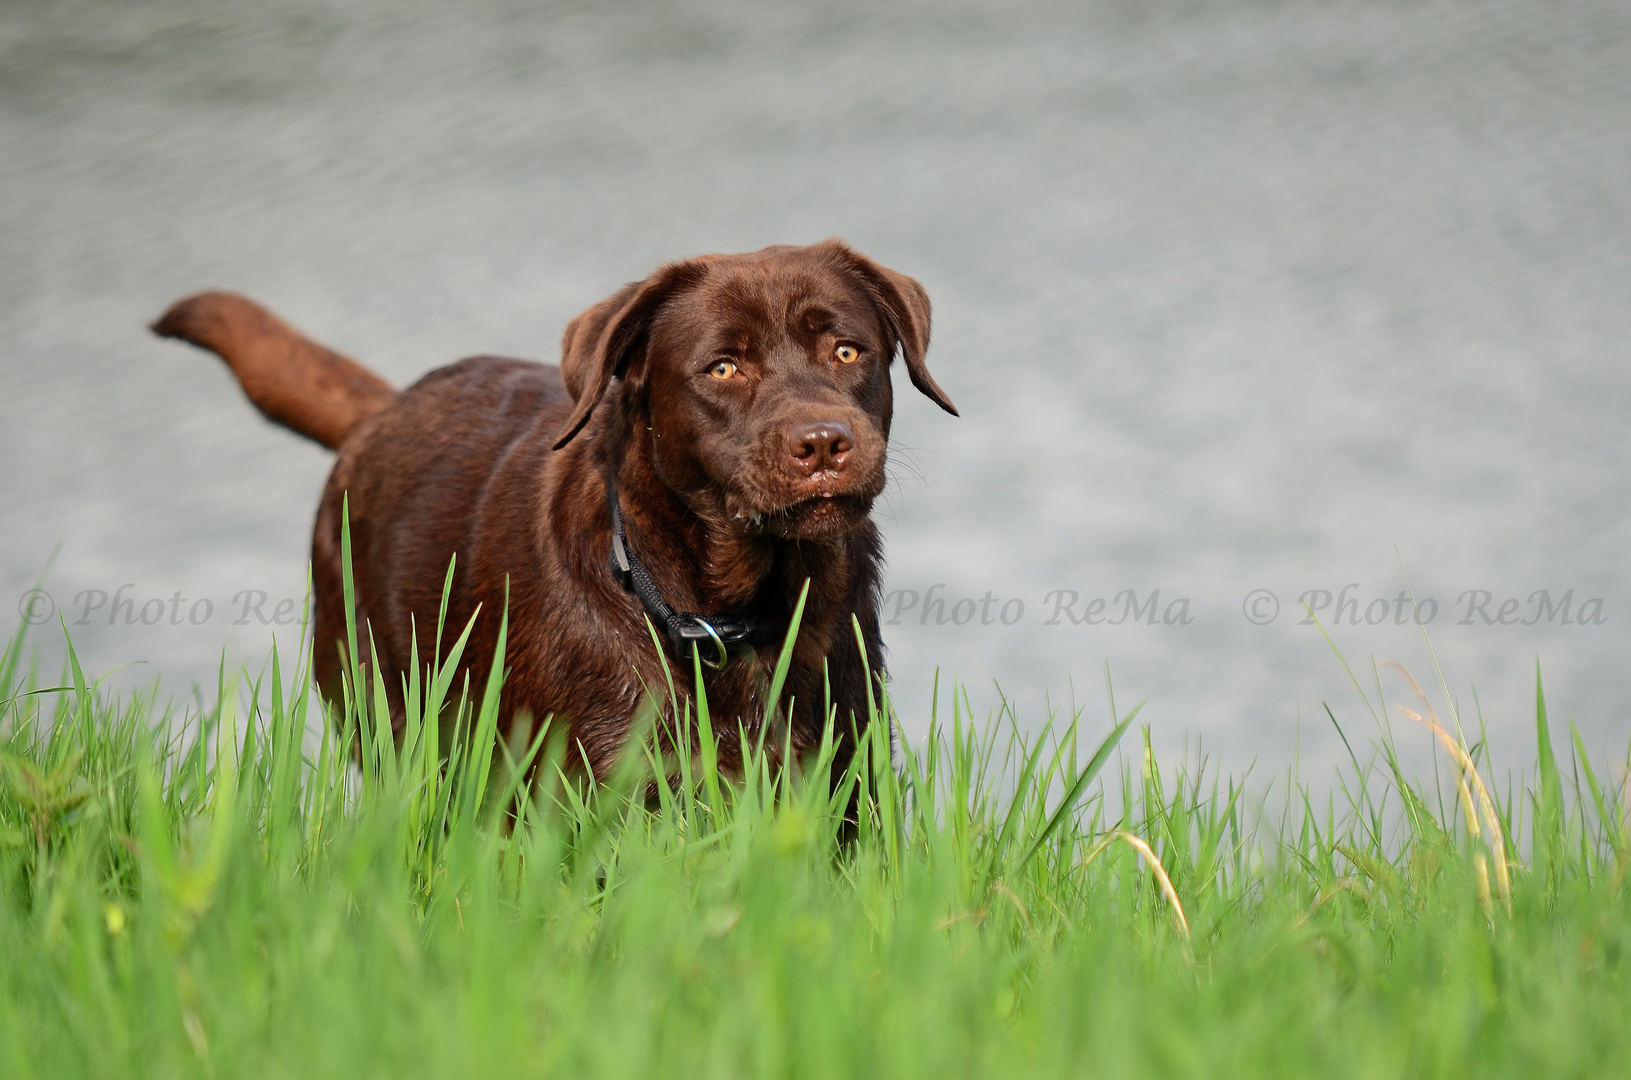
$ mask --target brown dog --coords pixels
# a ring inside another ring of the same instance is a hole
[[[926,370],[931,305],[919,283],[832,242],[673,262],[589,309],[566,327],[560,367],[480,356],[434,371],[401,393],[356,363],[315,344],[245,298],[210,292],[178,302],[152,329],[219,353],[266,417],[339,452],[317,515],[313,547],[315,676],[326,697],[339,700],[345,627],[340,540],[342,498],[348,495],[358,628],[372,627],[374,653],[401,724],[401,685],[416,631],[419,657],[430,658],[449,558],[458,555],[443,646],[480,609],[463,661],[478,688],[491,665],[508,582],[509,635],[501,716],[561,716],[597,775],[611,763],[648,688],[666,698],[668,680],[646,624],[649,616],[685,689],[697,648],[725,768],[739,766],[738,724],[753,737],[767,714],[769,677],[805,580],[811,587],[780,706],[796,753],[821,744],[827,700],[835,707],[841,764],[851,754],[849,732],[866,724],[869,673],[882,670],[877,611],[882,554],[869,509],[883,489],[892,410],[890,364],[899,347],[914,385],[951,414],[957,411]],[[863,664],[851,620],[858,619],[868,655]]]

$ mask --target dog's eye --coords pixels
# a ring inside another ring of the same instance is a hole
[[[841,345],[836,348],[834,356],[840,363],[847,364],[851,364],[857,361],[860,356],[859,350],[852,346],[848,345]]]
[[[738,370],[738,366],[729,360],[719,359],[710,370],[710,375],[716,379],[725,380],[731,379]]]

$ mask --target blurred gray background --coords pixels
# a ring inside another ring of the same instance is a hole
[[[1074,701],[1104,724],[1107,667],[1123,710],[1139,699],[1163,753],[1200,742],[1233,770],[1322,769],[1346,756],[1320,706],[1327,701],[1358,743],[1375,730],[1359,693],[1296,599],[1313,589],[1333,594],[1321,616],[1374,701],[1373,659],[1404,662],[1445,709],[1432,655],[1469,725],[1481,711],[1505,765],[1532,760],[1534,667],[1544,665],[1554,717],[1576,719],[1591,746],[1624,756],[1629,712],[1627,340],[1631,327],[1631,6],[1617,1],[1380,3],[1310,0],[1179,3],[668,4],[9,2],[0,14],[0,617],[34,616],[47,674],[61,656],[59,610],[89,666],[184,697],[220,663],[261,665],[274,635],[291,649],[297,628],[275,623],[278,601],[302,595],[311,520],[330,455],[258,419],[218,361],[143,331],[172,299],[207,286],[239,289],[399,382],[481,350],[550,359],[569,317],[667,258],[838,236],[925,284],[936,304],[931,366],[964,413],[954,421],[899,381],[893,485],[877,512],[889,544],[893,688],[910,732],[925,730],[933,682],[960,678],[981,715],[1006,696],[1028,727]],[[1398,599],[1404,576],[1437,606],[1429,648]],[[1102,600],[1117,624],[1072,624],[1055,589]],[[1386,669],[1380,688],[1404,702],[1402,677]]]

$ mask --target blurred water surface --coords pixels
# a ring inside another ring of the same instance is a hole
[[[912,730],[922,731],[935,672],[965,679],[981,712],[1004,690],[1031,726],[1072,697],[1102,714],[1107,663],[1124,707],[1140,697],[1161,746],[1197,735],[1236,769],[1345,758],[1320,702],[1365,736],[1372,721],[1316,628],[1299,624],[1298,595],[1325,589],[1333,635],[1369,690],[1371,658],[1402,660],[1438,695],[1427,646],[1398,603],[1403,571],[1439,608],[1428,629],[1451,694],[1515,765],[1528,758],[1536,658],[1546,667],[1555,716],[1574,716],[1592,745],[1623,752],[1628,724],[1628,347],[1631,313],[1631,7],[1613,0],[1428,3],[1335,2],[895,4],[666,4],[13,2],[0,9],[0,590],[37,615],[56,606],[94,669],[142,659],[116,679],[213,682],[219,660],[259,662],[276,632],[278,600],[301,595],[311,519],[329,455],[256,418],[220,364],[142,330],[175,297],[207,286],[239,289],[402,383],[459,356],[487,350],[550,359],[567,318],[667,258],[838,236],[925,283],[936,305],[931,365],[964,412],[953,421],[899,381],[893,487],[878,512],[889,544],[893,683]],[[27,594],[60,542],[40,599]],[[1401,701],[1403,680],[1384,670],[1380,686]]]

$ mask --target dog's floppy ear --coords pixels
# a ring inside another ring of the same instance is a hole
[[[575,401],[582,397],[585,381],[591,367],[595,349],[608,323],[625,305],[639,287],[641,283],[632,283],[573,318],[567,325],[562,338],[560,368],[563,384]]]
[[[950,414],[959,415],[957,408],[928,372],[925,359],[930,336],[931,312],[930,300],[922,285],[915,279],[882,266],[838,241],[832,240],[825,243],[867,287],[899,342],[911,381],[921,392]]]
[[[573,396],[577,405],[553,448],[560,451],[580,432],[613,379],[622,377],[645,348],[652,318],[669,298],[700,280],[705,268],[696,261],[667,264],[642,282],[631,284],[574,318],[567,326],[562,343],[561,375],[564,386]]]

